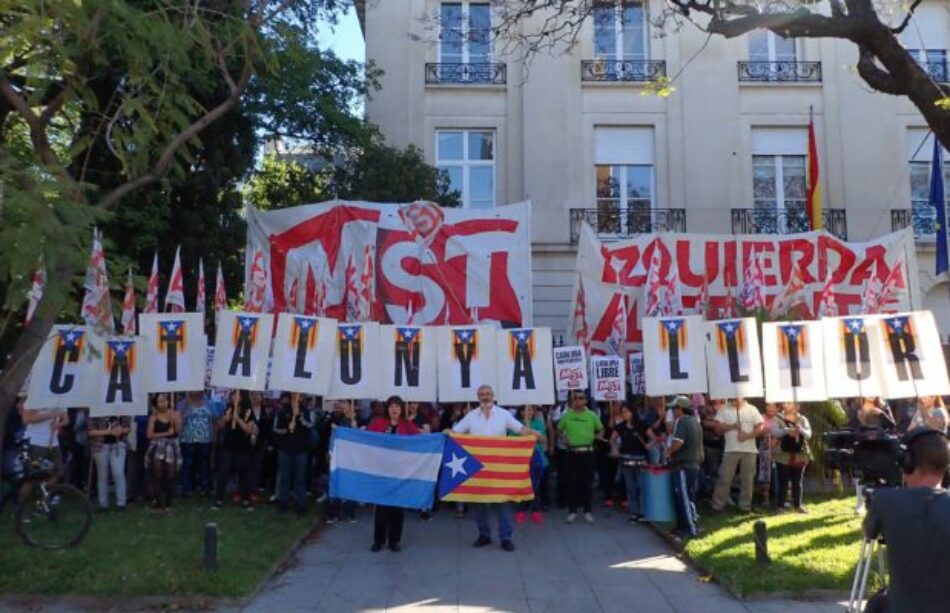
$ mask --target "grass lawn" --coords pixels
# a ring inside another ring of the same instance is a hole
[[[861,542],[860,529],[861,519],[853,514],[854,497],[850,496],[813,501],[808,506],[809,514],[765,514],[737,515],[728,511],[718,515],[701,511],[702,535],[686,544],[685,551],[720,582],[742,596],[777,592],[800,593],[810,590],[850,590]],[[758,518],[764,520],[768,528],[768,548],[772,563],[763,567],[755,563],[753,524]]]
[[[174,509],[166,516],[136,505],[124,513],[95,514],[91,528],[83,542],[71,549],[56,551],[41,550],[25,546],[16,534],[11,507],[6,508],[0,521],[0,594],[10,594],[144,596],[150,595],[236,597],[247,595],[259,585],[273,566],[315,521],[315,510],[303,519],[292,513],[279,514],[273,506],[261,505],[251,512],[232,506],[213,512],[207,499],[176,501]],[[203,528],[207,521],[217,521],[219,528],[219,568],[217,573],[206,573],[201,569],[203,552]]]

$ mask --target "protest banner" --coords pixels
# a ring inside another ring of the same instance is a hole
[[[380,385],[380,335],[379,324],[374,322],[362,323],[338,323],[333,356],[332,372],[328,397],[334,399],[381,398]]]
[[[93,386],[94,391],[89,404],[89,417],[146,415],[148,411],[147,393],[144,384],[143,370],[141,366],[141,348],[145,341],[144,337],[120,336],[99,336],[92,333],[88,339],[93,367],[100,384]]]
[[[821,321],[798,321],[796,322],[774,322],[764,323],[762,327],[762,352],[766,398],[767,402],[802,402],[823,400],[827,398],[825,382],[822,325]]]
[[[497,388],[495,392],[497,402],[502,405],[545,404],[553,404],[554,392],[551,332],[549,328],[517,328],[500,330],[497,337]]]
[[[276,391],[288,391],[323,396],[328,393],[332,374],[334,344],[336,339],[337,323],[334,319],[312,317],[287,313],[279,313],[276,333],[273,340],[272,363],[269,370],[268,389]]]
[[[628,360],[629,368],[631,393],[638,395],[646,395],[646,390],[644,364],[643,356],[642,352],[630,352],[628,355]]]
[[[643,346],[646,393],[651,396],[659,396],[671,394],[703,393],[707,391],[706,365],[703,335],[703,319],[699,316],[643,318]]]
[[[97,372],[93,371],[88,349],[88,328],[84,326],[66,325],[54,325],[49,336],[38,353],[31,371],[27,392],[26,407],[32,409],[55,409],[89,405],[93,386],[98,385]]]
[[[883,368],[881,346],[879,342],[880,326],[877,316],[848,316],[822,319],[824,350],[826,390],[830,398],[845,398],[875,396],[884,396],[884,389],[882,384]]]
[[[495,329],[490,326],[444,326],[431,330],[438,333],[437,359],[438,383],[438,401],[443,402],[477,402],[477,390],[480,385],[489,385],[494,388],[496,383],[495,360]]]
[[[265,391],[268,361],[274,321],[273,315],[269,314],[228,311],[219,311],[218,316],[218,323],[211,382],[213,386],[247,390]]]
[[[756,322],[755,318],[744,318],[705,322],[706,356],[710,398],[717,399],[762,397],[764,392],[761,357]]]
[[[583,347],[578,346],[553,347],[553,356],[555,384],[558,392],[577,389],[584,390],[588,387],[587,367]]]
[[[139,317],[139,333],[146,339],[141,348],[141,365],[145,388],[148,393],[161,392],[200,391],[205,389],[204,367],[207,353],[207,340],[204,330],[204,316],[200,313],[141,313]]]
[[[326,316],[345,320],[347,284],[365,289],[355,270],[371,270],[372,321],[403,325],[472,324],[471,312],[477,311],[479,320],[496,322],[512,327],[532,324],[530,202],[484,209],[442,208],[423,202],[407,204],[334,201],[270,211],[247,208],[246,285],[250,310],[272,312],[292,310],[288,305],[306,304],[308,296],[321,287]],[[373,260],[364,266],[366,256]]]
[[[623,400],[625,397],[625,367],[624,360],[619,356],[592,356],[590,360],[590,377],[592,398],[597,401]]]
[[[437,330],[433,327],[380,325],[380,398],[398,395],[405,401],[431,402],[436,396],[437,383],[436,362]]]
[[[950,394],[950,384],[940,338],[933,315],[929,310],[880,317],[878,339],[882,361],[883,386],[886,398],[903,398]]]

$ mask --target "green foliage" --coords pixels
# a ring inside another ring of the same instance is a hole
[[[833,401],[802,403],[802,413],[807,417],[812,428],[812,435],[809,444],[812,454],[812,459],[809,468],[816,478],[821,479],[824,473],[825,464],[824,459],[824,433],[843,427],[847,421],[847,417],[844,411]]]
[[[446,207],[459,206],[460,194],[451,188],[447,174],[431,166],[426,162],[420,149],[410,145],[404,152],[377,142],[360,150],[349,160],[336,168],[330,187],[331,192],[335,198],[384,202],[408,202],[418,200],[430,200]]]
[[[292,160],[283,159],[273,152],[265,157],[259,170],[252,175],[244,186],[244,195],[248,203],[259,209],[267,210],[297,206],[303,204],[317,202],[323,199],[325,182],[319,174]]]

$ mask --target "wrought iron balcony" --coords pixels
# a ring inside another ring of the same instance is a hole
[[[891,225],[894,232],[908,227],[912,227],[915,240],[924,241],[932,241],[936,239],[937,223],[936,209],[928,205],[906,209],[891,209]]]
[[[743,82],[791,82],[820,83],[822,79],[822,73],[821,62],[773,61],[739,61],[738,66],[738,81]]]
[[[948,79],[948,66],[946,61],[929,61],[921,64],[924,69],[935,82],[943,84],[950,83],[950,79]]]
[[[598,59],[581,61],[581,80],[591,82],[650,82],[666,75],[666,62],[659,60],[644,60]]]
[[[502,63],[426,63],[425,68],[425,84],[484,85],[506,85],[506,64]]]
[[[664,232],[686,232],[686,209],[637,208],[633,209],[603,207],[586,209],[569,209],[571,242],[576,243],[579,238],[581,228],[584,222],[591,226],[601,239],[621,239],[645,233]]]
[[[807,215],[803,207],[795,207],[779,209],[755,208],[735,208],[731,210],[732,224],[732,230],[734,234],[787,234],[810,231],[810,226]],[[822,220],[824,229],[843,240],[847,240],[847,222],[845,209],[822,209]]]

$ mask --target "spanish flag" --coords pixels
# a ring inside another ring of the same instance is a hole
[[[536,441],[530,437],[482,436],[454,434],[446,439],[439,485],[439,498],[446,501],[490,503],[497,502],[530,500],[534,498],[529,471]]]
[[[808,133],[807,186],[807,213],[811,230],[819,230],[823,228],[822,217],[822,206],[820,186],[820,174],[814,123],[810,117]]]

